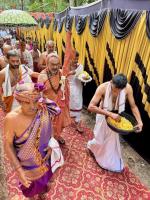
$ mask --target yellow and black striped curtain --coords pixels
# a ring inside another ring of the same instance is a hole
[[[79,62],[84,65],[89,72],[92,76],[96,84],[98,85],[103,82],[111,79],[114,74],[119,73],[124,73],[133,87],[135,96],[136,96],[139,91],[141,103],[144,105],[144,109],[148,114],[150,118],[150,58],[150,42],[147,27],[149,22],[148,18],[150,14],[143,11],[124,11],[117,9],[118,10],[107,11],[105,10],[98,14],[92,16],[86,17],[80,16],[72,18],[72,44],[79,53],[80,57]],[[57,46],[58,52],[61,57],[63,56],[65,49],[66,23],[62,21],[60,26],[57,25],[57,29],[54,30],[53,35],[54,40]]]
[[[68,16],[64,19],[58,21],[55,19],[47,29],[45,24],[39,29],[28,31],[24,31],[24,35],[26,36],[30,35],[34,40],[38,40],[42,51],[43,52],[46,41],[53,38],[55,42],[58,52],[63,61],[65,51],[66,33],[67,30],[71,30],[72,34],[72,44],[79,53],[79,62],[84,65],[86,69],[92,76],[97,86],[104,81],[110,80],[115,73],[124,73],[133,87],[135,96],[140,97],[140,102],[150,118],[150,61],[149,56],[150,52],[149,27],[149,12],[143,11],[132,11],[134,10],[127,11],[116,9],[118,10],[102,10],[98,13],[87,16],[78,16],[72,17]]]

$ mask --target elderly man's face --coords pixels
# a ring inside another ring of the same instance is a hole
[[[50,42],[52,43],[48,43],[46,47],[48,54],[52,53],[54,50],[54,43]]]
[[[56,57],[52,57],[48,59],[47,66],[50,71],[53,75],[58,73],[58,72],[60,68],[60,63],[58,58]]]

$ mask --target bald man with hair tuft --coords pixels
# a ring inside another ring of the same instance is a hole
[[[47,41],[45,48],[46,46],[46,51],[42,53],[39,59],[39,71],[41,71],[45,69],[46,68],[47,56],[52,53],[56,54],[57,56],[57,52],[55,50],[54,41],[51,40]]]

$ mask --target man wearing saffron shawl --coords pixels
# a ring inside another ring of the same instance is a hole
[[[46,65],[46,69],[43,70],[40,74],[38,78],[38,82],[40,83],[44,83],[46,88],[44,94],[45,94],[47,98],[51,99],[57,103],[61,109],[61,113],[53,122],[54,131],[55,137],[58,141],[61,144],[65,144],[65,140],[61,137],[61,134],[63,129],[71,124],[70,112],[69,107],[69,95],[70,97],[69,90],[69,83],[67,79],[68,76],[72,75],[72,71],[70,71],[70,65],[75,57],[75,51],[76,50],[72,49],[71,42],[71,33],[67,31],[66,40],[66,49],[64,63],[61,71],[60,68],[60,61],[59,57],[56,53],[52,53],[47,56]]]
[[[44,88],[42,85],[37,84],[33,86],[33,82],[29,84],[21,84],[17,86],[17,90],[14,95],[17,100],[21,104],[16,109],[7,114],[4,122],[5,148],[7,155],[13,165],[14,169],[17,173],[21,185],[20,187],[24,195],[25,196],[33,200],[37,194],[39,199],[45,199],[44,193],[47,192],[48,187],[48,183],[52,177],[52,173],[56,170],[56,168],[63,164],[63,157],[61,151],[57,142],[52,136],[51,118],[59,114],[60,110],[58,106],[52,101],[47,99],[43,99],[42,95],[40,91]],[[51,159],[49,159],[51,155]]]
[[[66,80],[65,85],[65,97],[63,97],[63,94],[61,82],[62,72],[60,69],[60,62],[59,58],[57,54],[50,54],[47,58],[47,65],[46,69],[41,72],[38,78],[38,82],[40,83],[44,83],[45,87],[44,94],[47,98],[52,100],[58,104],[61,109],[61,114],[54,119],[53,123],[55,138],[62,144],[66,143],[65,142],[61,135],[62,129],[71,124],[71,120],[69,110],[69,88]]]

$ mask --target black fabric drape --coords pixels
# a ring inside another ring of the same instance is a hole
[[[133,88],[137,88],[135,89],[133,89],[134,98],[137,105],[140,111],[141,117],[144,125],[143,128],[142,132],[139,134],[129,134],[129,135],[124,137],[139,154],[145,159],[149,162],[150,162],[150,154],[149,147],[150,135],[148,129],[149,131],[149,124],[150,122],[148,114],[145,110],[145,106],[142,102],[142,97],[143,95],[141,91],[142,91],[142,89],[140,85],[138,77],[137,77],[135,72],[132,72],[131,76],[131,80],[130,83]],[[125,110],[129,113],[132,113],[130,112],[129,111],[128,106],[125,107],[128,108]]]
[[[97,37],[100,32],[102,29],[105,19],[106,15],[107,15],[107,11],[105,10],[101,10],[100,12],[91,14],[90,16],[90,20],[89,25],[90,33],[93,35],[91,36]]]
[[[147,82],[148,76],[146,72],[146,67],[145,67],[141,58],[139,54],[137,53],[136,52],[135,62],[140,70],[141,71],[145,86],[144,90],[147,95],[147,100],[150,104],[150,87]]]
[[[57,25],[58,23],[56,18],[54,19],[53,30],[56,31],[57,29]]]
[[[114,74],[116,74],[117,71],[115,65],[115,60],[112,52],[108,43],[108,41],[106,45],[106,50],[108,54],[110,60],[112,64],[114,70]]]
[[[74,18],[68,15],[66,16],[65,25],[65,30],[67,31],[71,31],[72,27],[73,19]]]
[[[96,78],[99,85],[99,77],[98,79],[99,76],[95,65],[94,60],[91,55],[90,52],[88,43],[86,41],[86,49],[87,53],[90,63],[93,68],[94,73],[96,76]]]
[[[46,19],[44,21],[45,24],[47,29],[49,28],[51,21],[49,16],[46,16]]]
[[[37,21],[38,21],[38,25],[39,24],[42,29],[44,25],[44,19],[43,21],[42,17],[39,17]]]
[[[97,87],[96,83],[94,79],[92,79],[92,81],[85,85],[84,84],[83,91],[83,105],[87,107],[88,107],[89,103],[90,103],[91,99],[94,95],[95,91],[96,91]],[[88,57],[85,57],[84,68],[84,70],[88,72],[91,77],[92,77],[92,73],[89,69],[87,58]]]
[[[147,11],[146,14],[146,32],[149,39],[150,39],[150,11]]]
[[[111,72],[111,68],[110,70],[109,65],[107,60],[105,57],[104,70],[103,82],[106,82],[111,80],[113,76]]]
[[[60,19],[59,21],[58,19],[58,25],[57,23],[58,27],[58,32],[61,33],[64,21],[64,19]]]
[[[111,30],[114,35],[117,39],[122,39],[128,36],[128,35],[135,26],[140,17],[142,13],[142,11],[127,10],[115,9],[110,11],[110,22]]]
[[[76,30],[79,35],[82,34],[83,30],[84,31],[86,24],[87,19],[86,16],[76,16],[75,18]]]

